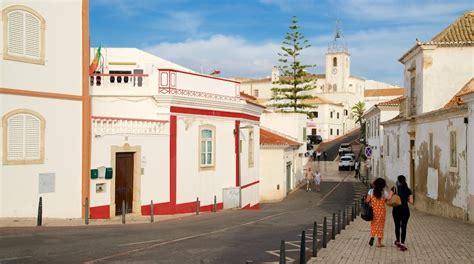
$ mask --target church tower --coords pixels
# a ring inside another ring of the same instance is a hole
[[[350,75],[350,55],[341,30],[340,31],[339,21],[337,21],[336,26],[335,35],[333,41],[329,44],[327,53],[326,54],[326,92],[354,92],[349,90],[350,87],[348,82]]]

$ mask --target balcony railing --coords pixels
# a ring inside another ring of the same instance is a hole
[[[164,126],[169,121],[163,120],[135,119],[133,118],[123,118],[109,117],[93,116],[92,119],[92,132],[98,135],[123,134],[146,134],[151,135],[162,134],[164,130]]]
[[[159,94],[168,94],[181,96],[192,97],[204,98],[206,99],[232,101],[237,102],[241,99],[240,98],[239,96],[231,96],[218,94],[202,92],[198,91],[179,89],[171,88],[159,88]]]
[[[148,74],[104,74],[96,74],[90,75],[90,87],[113,88],[137,88],[146,87],[148,84]]]

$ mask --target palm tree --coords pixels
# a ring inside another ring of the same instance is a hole
[[[365,111],[365,103],[361,101],[360,101],[357,103],[351,108],[356,120],[355,122],[359,124],[361,128],[361,133],[363,141],[364,143],[366,142],[365,137],[365,126],[363,120],[363,115]]]

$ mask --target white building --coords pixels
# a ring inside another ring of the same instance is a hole
[[[194,212],[197,206],[196,199],[199,198],[201,211],[210,210],[216,198],[217,209],[233,207],[226,203],[225,188],[237,189],[237,197],[232,197],[236,207],[259,208],[259,119],[264,107],[240,95],[239,82],[207,75],[203,75],[136,49],[118,48],[103,49],[104,59],[98,73],[91,77],[93,110],[92,123],[91,218],[108,218],[121,213],[123,200],[126,205],[126,213],[149,215],[152,201],[154,214],[170,214]]]
[[[405,95],[405,89],[400,87],[383,87],[385,88],[370,89],[366,89],[364,93],[365,101],[365,109],[367,110],[377,104],[398,98]]]
[[[399,112],[401,97],[376,104],[364,113],[363,117],[365,120],[366,129],[365,130],[367,143],[372,149],[372,155],[368,161],[370,162],[369,169],[369,178],[374,179],[384,175],[383,159],[384,159],[383,153],[383,148],[396,148],[396,155],[398,159],[400,156],[400,140],[397,136],[395,142],[390,142],[384,146],[383,140],[384,138],[384,131],[381,123],[392,119],[398,116]],[[386,153],[390,153],[389,149]]]
[[[348,120],[347,111],[342,103],[336,103],[329,100],[318,97],[317,98],[304,100],[305,102],[310,104],[317,105],[317,108],[312,110],[313,118],[308,122],[307,129],[307,134],[316,135],[320,135],[324,139],[332,139],[339,136],[343,135],[343,130],[345,132],[346,122],[352,122],[352,120]]]
[[[364,101],[364,92],[367,85],[371,88],[378,87],[391,87],[391,85],[384,83],[358,77],[351,74],[351,56],[345,44],[341,44],[342,32],[337,32],[334,40],[331,44],[326,54],[325,65],[325,74],[309,74],[308,77],[316,80],[313,84],[315,88],[308,93],[320,99],[311,102],[321,117],[329,116],[331,111],[337,111],[325,103],[330,101],[332,105],[340,105],[337,110],[341,116],[339,120],[335,119],[315,118],[311,121],[316,124],[316,128],[321,131],[322,138],[326,140],[337,137],[336,129],[340,129],[340,134],[343,135],[357,127],[350,108],[360,101]],[[278,85],[272,83],[279,80],[280,74],[276,68],[272,69],[271,77],[259,79],[242,79],[241,87],[242,91],[257,97],[261,103],[269,107],[272,103],[271,98],[274,93],[270,90]],[[333,127],[333,135],[330,135],[330,128]],[[387,97],[385,100],[391,99]]]
[[[302,144],[278,132],[265,128],[261,128],[260,131],[260,189],[259,187],[261,201],[275,201],[280,200],[286,197],[287,193],[295,188],[295,165],[298,158],[298,149]]]
[[[0,2],[1,21],[0,33],[0,114],[2,118],[0,136],[0,217],[33,217],[37,215],[39,197],[43,199],[43,217],[81,217],[85,199],[88,195],[88,180],[90,152],[90,136],[88,132],[90,124],[90,109],[88,79],[89,53],[88,1],[75,0],[67,1],[49,1],[47,5],[42,1],[26,1],[4,0]]]
[[[450,217],[473,221],[472,189],[468,188],[474,173],[469,171],[468,157],[470,125],[468,121],[472,113],[462,100],[462,95],[474,91],[474,39],[472,32],[473,11],[468,11],[428,42],[417,41],[414,47],[404,54],[400,60],[405,66],[404,70],[406,93],[406,99],[402,100],[400,117],[384,123],[385,145],[393,146],[391,142],[399,138],[402,143],[400,158],[392,159],[387,156],[396,155],[393,148],[384,147],[385,152],[386,176],[392,183],[399,174],[407,173],[411,188],[414,189],[415,205],[418,209]]]

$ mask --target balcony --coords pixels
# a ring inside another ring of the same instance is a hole
[[[105,74],[99,73],[97,74],[90,75],[90,88],[95,87],[107,89],[112,88],[140,88],[148,86],[148,74]]]

